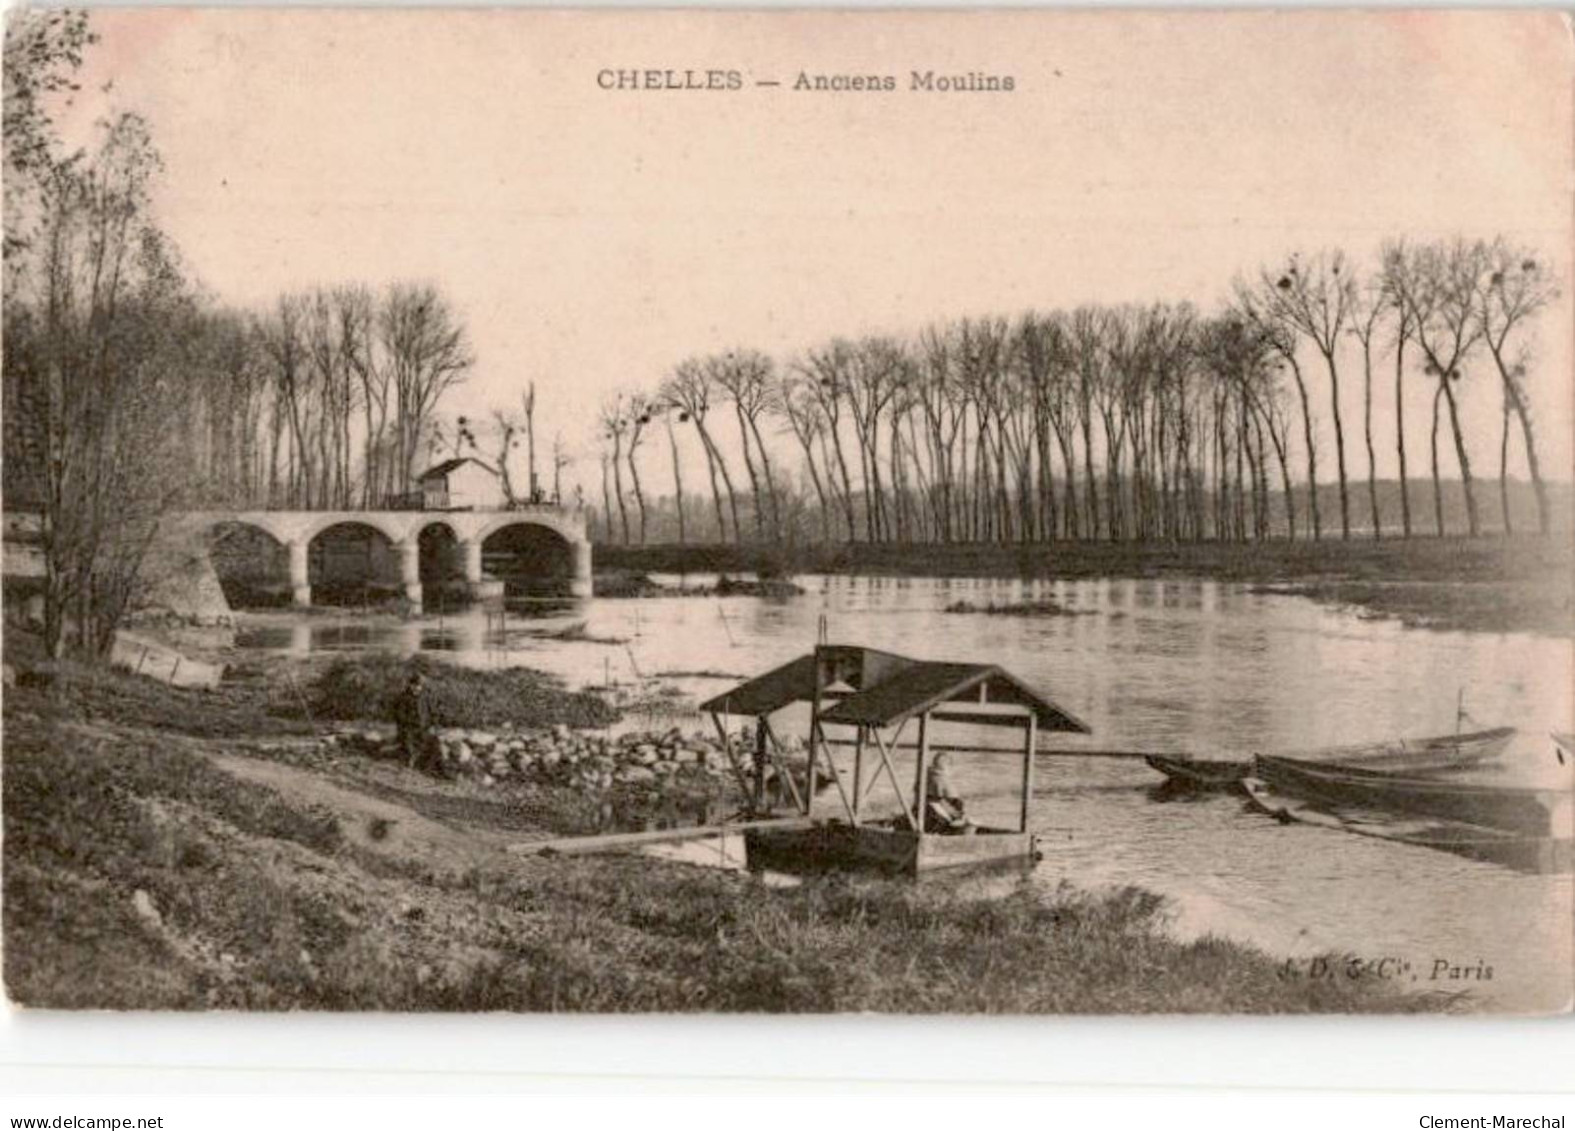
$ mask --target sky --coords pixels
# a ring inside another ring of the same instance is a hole
[[[1190,301],[1207,312],[1228,299],[1232,278],[1301,250],[1335,245],[1368,264],[1385,238],[1508,234],[1557,270],[1567,292],[1540,323],[1530,387],[1546,474],[1571,478],[1572,136],[1570,32],[1559,15],[1533,12],[602,12],[132,9],[94,12],[99,36],[66,127],[76,134],[109,106],[144,113],[167,164],[156,207],[193,273],[222,303],[263,307],[284,291],[320,284],[428,279],[447,292],[469,329],[478,365],[445,409],[480,418],[537,382],[539,435],[564,434],[589,497],[598,497],[594,409],[618,390],[650,389],[684,357],[745,345],[785,358],[838,335],[916,331],[931,320],[1098,302]],[[1479,361],[1463,398],[1469,447],[1480,474],[1496,467],[1500,401],[1494,375]],[[597,79],[608,69],[736,70],[739,90],[603,90]],[[1010,94],[909,91],[911,71],[1013,76]],[[894,75],[891,93],[793,91],[800,73]],[[1348,463],[1362,469],[1360,366],[1345,359]],[[1375,397],[1381,475],[1393,469],[1392,373]],[[1426,451],[1428,389],[1416,374],[1407,411],[1412,453]],[[1324,411],[1321,466],[1332,471],[1332,431]],[[1320,369],[1312,369],[1315,398],[1329,395]]]

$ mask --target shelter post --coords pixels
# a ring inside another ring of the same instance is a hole
[[[920,715],[918,748],[916,759],[914,801],[916,823],[915,828],[921,840],[925,832],[927,809],[927,777],[929,761],[929,711]]]
[[[854,820],[857,824],[861,815],[863,787],[863,774],[862,769],[865,739],[865,729],[861,724],[857,729],[857,734],[854,746],[853,781],[853,793],[852,804]]]
[[[1027,720],[1022,785],[1021,814],[1021,831],[1025,833],[1029,831],[1029,812],[1033,790],[1037,719],[1031,711]]]
[[[757,716],[755,722],[755,749],[754,753],[755,789],[755,806],[758,811],[765,811],[766,766],[769,757],[764,716]]]

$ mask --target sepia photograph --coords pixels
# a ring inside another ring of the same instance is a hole
[[[1524,10],[622,10],[16,7],[4,23],[2,977],[12,1009],[378,1013],[1371,1014],[1537,1016],[1569,1013],[1575,996],[1575,209],[1575,59],[1567,14]]]

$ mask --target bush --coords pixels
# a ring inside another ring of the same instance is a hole
[[[594,694],[566,691],[558,679],[541,672],[523,668],[483,671],[458,668],[420,657],[407,662],[391,656],[371,655],[338,660],[315,682],[313,712],[318,718],[347,721],[392,718],[395,702],[413,670],[425,675],[434,726],[481,728],[509,723],[519,726],[541,727],[561,724],[585,728],[606,726],[617,718],[619,713]]]

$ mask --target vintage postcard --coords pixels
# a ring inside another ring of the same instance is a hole
[[[908,1013],[1563,1013],[1573,1001],[1572,784],[1575,780],[1575,384],[1572,380],[1572,40],[1567,16],[1541,11],[621,11],[37,8],[8,13],[4,73],[4,985],[12,1004],[40,1009]]]

